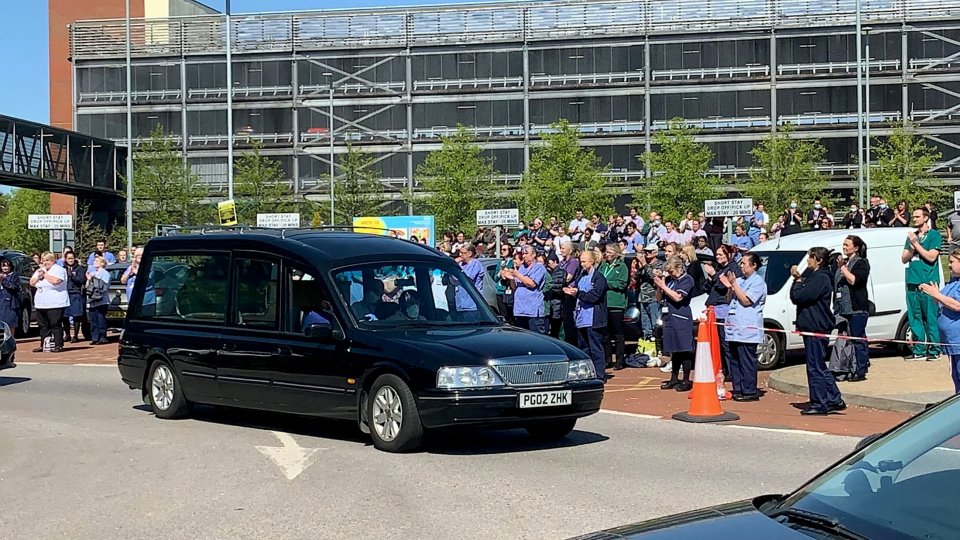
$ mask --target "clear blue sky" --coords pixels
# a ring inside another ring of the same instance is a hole
[[[3,5],[0,15],[0,70],[4,80],[0,85],[0,114],[46,123],[49,119],[48,56],[48,27],[47,0],[0,0]],[[320,9],[465,3],[472,0],[232,0],[233,13],[267,11],[311,10]],[[206,4],[223,12],[225,5],[225,0],[202,0]]]

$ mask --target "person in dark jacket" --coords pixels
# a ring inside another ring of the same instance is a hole
[[[809,249],[807,260],[807,269],[801,274],[796,266],[791,267],[791,274],[794,280],[790,293],[791,301],[797,306],[796,327],[797,331],[821,334],[829,334],[835,326],[835,318],[831,310],[831,298],[833,294],[833,281],[828,268],[829,251],[821,246]],[[803,335],[810,401],[810,405],[800,413],[806,415],[824,415],[846,408],[833,375],[827,368],[826,363],[827,337]]]
[[[684,261],[679,257],[670,257],[664,267],[667,278],[660,270],[655,273],[654,284],[657,289],[657,300],[666,307],[662,318],[663,352],[671,357],[671,379],[661,384],[661,390],[674,389],[679,392],[692,390],[691,377],[694,365],[694,355],[695,347],[693,335],[693,319],[690,304],[694,281],[692,277],[686,273]],[[684,371],[683,381],[678,380],[681,367]]]
[[[80,332],[86,312],[86,303],[84,295],[84,291],[87,280],[86,278],[87,268],[79,263],[73,251],[65,253],[63,266],[67,274],[68,292],[70,305],[65,308],[62,322],[64,327],[65,339],[73,343],[80,343]],[[71,327],[74,332],[71,334]]]
[[[589,355],[594,364],[597,376],[602,380],[606,380],[605,369],[606,361],[604,357],[603,337],[607,324],[607,308],[606,301],[607,283],[599,269],[600,257],[598,251],[586,250],[580,254],[580,269],[571,286],[564,287],[563,292],[576,300],[574,317],[578,335],[580,349]]]
[[[21,283],[19,275],[13,269],[11,261],[5,257],[0,259],[0,321],[6,322],[12,331],[16,330],[18,326],[20,313],[20,305]]]
[[[549,321],[549,336],[559,339],[561,330],[563,326],[562,308],[562,304],[564,297],[563,289],[566,276],[566,272],[560,262],[556,253],[550,253],[546,258],[546,266],[548,270],[550,279],[550,289],[543,292],[547,303],[547,314]]]
[[[834,306],[836,314],[849,321],[849,336],[857,338],[866,338],[866,327],[870,309],[868,290],[867,286],[870,273],[870,265],[867,259],[867,246],[859,236],[849,235],[842,244],[842,254],[833,270],[835,281],[835,299]],[[854,340],[855,362],[853,372],[846,380],[854,382],[865,380],[869,362],[868,346],[866,340]]]

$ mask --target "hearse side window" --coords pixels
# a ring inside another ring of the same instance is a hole
[[[483,307],[466,310],[458,309],[467,299],[472,306],[484,306],[482,298],[470,283],[461,283],[456,274],[445,268],[427,262],[407,264],[371,264],[352,267],[334,272],[333,278],[337,288],[337,293],[346,305],[361,328],[378,328],[394,326],[398,324],[424,324],[439,325],[467,323],[496,323],[488,310]]]
[[[279,286],[279,263],[267,260],[241,257],[236,257],[233,264],[236,287],[233,318],[232,322],[238,326],[248,328],[274,330],[278,329],[279,315],[278,294]]]
[[[312,324],[323,323],[335,324],[332,305],[328,294],[322,282],[315,279],[310,273],[294,268],[287,267],[286,276],[287,290],[289,291],[288,314],[285,325],[285,332],[305,333],[308,326]]]
[[[177,322],[216,323],[221,324],[225,322],[228,296],[229,254],[218,254],[200,255],[186,254],[182,255],[168,254],[154,256],[151,261],[146,289],[137,314],[138,318]]]

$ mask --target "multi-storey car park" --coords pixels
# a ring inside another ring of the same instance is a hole
[[[823,168],[836,188],[855,188],[858,117],[873,137],[888,134],[891,124],[909,119],[944,154],[934,173],[953,183],[960,167],[960,3],[955,0],[861,0],[862,42],[871,51],[859,87],[869,94],[863,117],[857,115],[857,0],[564,0],[231,16],[233,135],[238,156],[259,140],[265,153],[281,162],[294,194],[326,199],[331,155],[336,163],[351,145],[374,155],[384,181],[395,193],[417,189],[413,179],[417,165],[461,124],[468,128],[493,158],[506,186],[516,185],[529,162],[530,152],[553,121],[568,119],[609,168],[610,183],[627,192],[636,191],[649,174],[637,156],[650,148],[651,136],[677,116],[702,129],[699,136],[716,154],[709,173],[725,178],[731,187],[748,178],[751,148],[779,125],[796,123],[798,137],[819,137],[829,152]],[[215,195],[227,188],[227,113],[226,18],[218,15],[133,20],[133,147],[144,142],[156,125],[184,151],[190,167]],[[78,20],[70,27],[70,49],[74,72],[74,124],[81,132],[126,143],[125,20]]]

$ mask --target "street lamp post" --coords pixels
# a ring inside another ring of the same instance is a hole
[[[131,65],[131,31],[130,8],[130,0],[126,0],[125,6],[126,68],[126,123],[127,145],[126,168],[126,208],[127,248],[131,248],[133,244],[133,221],[132,217],[133,177],[132,122],[132,95],[131,86],[132,82]]]
[[[329,151],[329,176],[330,218],[330,226],[335,225],[335,187],[334,174],[335,176],[334,153],[334,82],[332,73],[327,72],[322,75],[329,77],[328,98],[329,96],[328,109],[329,120],[328,125]]]
[[[856,73],[857,103],[857,164],[858,198],[860,207],[863,207],[865,199],[864,194],[863,161],[864,150],[863,139],[863,129],[864,125],[863,110],[863,96],[862,73],[863,68],[862,55],[861,0],[856,0],[855,8],[856,10],[856,62],[857,66]]]
[[[870,42],[870,26],[864,29],[866,39],[865,48],[866,65],[865,80],[866,97],[865,100],[866,122],[865,133],[865,174],[866,190],[868,194],[871,193],[871,153],[870,130],[871,125],[870,104],[871,91],[870,90],[870,73],[871,65]]]
[[[234,172],[233,168],[234,162],[234,143],[233,114],[232,107],[233,103],[232,92],[233,87],[232,66],[231,0],[226,0],[225,10],[226,24],[226,74],[227,96],[227,119],[228,141],[227,157],[228,159],[228,200],[234,199]]]

